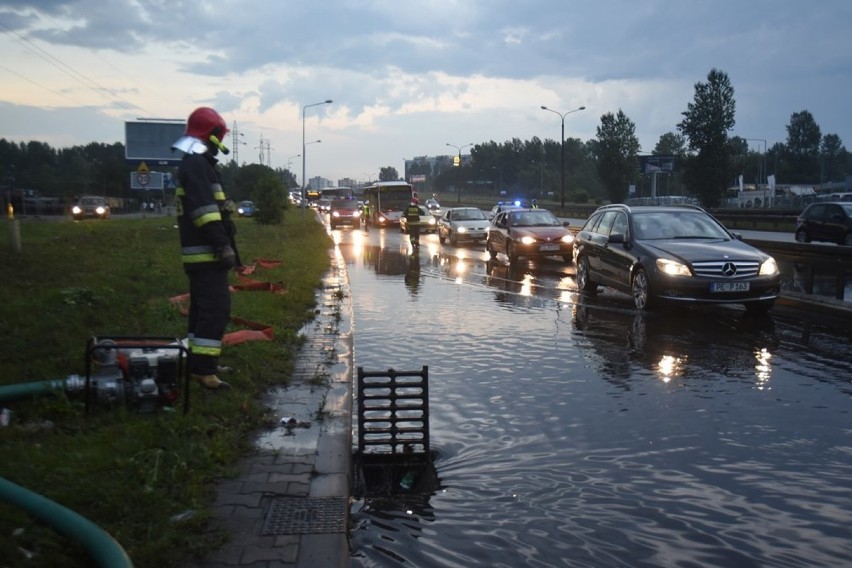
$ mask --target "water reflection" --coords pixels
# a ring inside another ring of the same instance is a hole
[[[771,374],[771,353],[779,344],[771,319],[752,316],[744,311],[710,309],[695,307],[682,309],[677,312],[646,313],[629,310],[598,303],[588,297],[580,297],[572,310],[574,327],[586,341],[579,344],[590,351],[589,358],[602,377],[612,381],[624,388],[630,388],[629,381],[623,380],[634,376],[634,364],[639,363],[650,370],[665,383],[681,384],[687,380],[701,379],[716,373],[723,373],[728,377],[738,377],[766,387]]]
[[[379,237],[364,248],[363,257],[348,253],[354,310],[356,366],[410,368],[430,364],[430,435],[442,488],[420,501],[395,500],[356,501],[353,507],[352,566],[494,567],[537,566],[841,566],[852,560],[852,447],[849,420],[852,373],[849,332],[780,317],[751,318],[741,309],[685,309],[642,315],[631,309],[629,298],[603,293],[592,299],[576,295],[570,270],[553,263],[526,264],[515,270],[502,263],[486,263],[477,252],[422,248],[416,299],[403,282],[411,264],[397,237],[388,233],[385,253],[374,249]],[[405,319],[388,315],[404,309]]]

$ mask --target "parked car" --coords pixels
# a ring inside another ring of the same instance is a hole
[[[361,209],[355,199],[337,199],[331,201],[329,216],[329,223],[332,230],[336,229],[339,225],[346,225],[359,228],[361,220]]]
[[[72,208],[73,219],[78,220],[88,218],[107,219],[110,215],[110,206],[103,197],[93,196],[82,196]]]
[[[420,233],[432,233],[436,232],[437,224],[436,218],[423,206],[418,206],[420,213]],[[404,214],[400,217],[399,222],[400,232],[404,233],[408,233],[408,224]]]
[[[256,211],[256,207],[252,201],[247,200],[239,203],[237,211],[240,216],[247,217],[252,217]]]
[[[631,206],[616,204],[597,208],[577,234],[574,244],[574,257],[577,285],[581,292],[595,294],[599,285],[608,286],[631,295],[636,309],[643,310],[665,303],[743,304],[750,311],[765,312],[773,306],[780,289],[780,273],[774,259],[731,233],[711,215],[697,206]]]
[[[486,249],[493,260],[501,252],[506,254],[511,265],[521,257],[535,257],[560,256],[569,264],[572,260],[573,235],[553,213],[545,209],[510,209],[499,213],[491,220],[486,237]]]
[[[446,210],[437,223],[437,232],[442,245],[448,240],[452,246],[457,246],[459,241],[482,241],[486,239],[489,222],[482,210],[475,207],[454,207]]]
[[[798,217],[795,232],[796,241],[806,243],[813,241],[820,241],[833,242],[841,245],[852,246],[852,202],[842,201],[844,202],[825,202],[813,203],[807,206]]]

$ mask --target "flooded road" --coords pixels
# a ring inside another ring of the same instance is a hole
[[[489,263],[482,247],[442,247],[435,236],[423,236],[419,254],[412,255],[397,231],[373,231],[368,235],[347,229],[333,232],[348,269],[354,310],[355,365],[370,370],[430,368],[431,439],[441,486],[432,494],[356,501],[352,508],[352,566],[483,567],[554,566],[835,566],[852,564],[852,395],[851,331],[788,317],[776,308],[768,318],[751,319],[739,308],[687,308],[668,313],[643,315],[632,311],[628,297],[606,292],[590,299],[577,296],[572,267],[554,259],[509,269],[505,257]]]

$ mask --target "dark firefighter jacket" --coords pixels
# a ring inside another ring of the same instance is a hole
[[[421,212],[418,206],[413,204],[411,204],[405,209],[404,214],[407,222],[409,226],[416,227],[420,225],[420,216]]]
[[[225,208],[226,198],[216,166],[217,160],[209,154],[190,154],[185,155],[179,167],[178,174],[179,186],[176,191],[178,223],[180,236],[182,261],[186,270],[209,267],[217,264],[217,251],[233,243],[233,223],[230,219],[230,214]]]

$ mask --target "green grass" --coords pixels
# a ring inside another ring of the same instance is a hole
[[[275,340],[226,347],[221,363],[234,369],[226,378],[234,387],[228,392],[205,392],[193,385],[190,412],[168,411],[144,415],[122,408],[85,413],[82,398],[57,394],[0,403],[12,411],[12,424],[0,429],[0,476],[73,510],[109,532],[129,554],[136,568],[182,566],[190,559],[222,544],[224,536],[211,525],[209,508],[218,482],[232,473],[237,460],[251,450],[254,434],[272,419],[258,397],[273,385],[287,384],[300,343],[299,329],[314,316],[316,291],[329,264],[330,239],[311,214],[288,210],[280,226],[261,226],[247,219],[238,219],[237,241],[245,265],[257,258],[278,259],[284,263],[273,269],[259,269],[251,278],[283,284],[288,293],[238,292],[233,295],[232,315],[272,326]],[[11,223],[0,222],[0,385],[13,385],[83,374],[87,339],[100,335],[116,335],[184,337],[186,322],[169,299],[188,290],[180,263],[178,237],[174,216],[85,222],[20,220],[21,252],[13,251]],[[0,566],[87,567],[93,564],[82,548],[13,506],[0,502]]]

